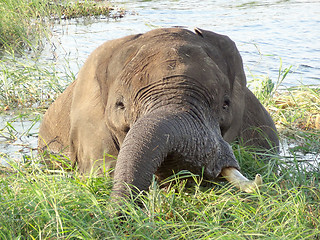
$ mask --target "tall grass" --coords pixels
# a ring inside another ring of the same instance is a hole
[[[68,69],[64,69],[62,73],[52,62],[40,62],[34,57],[25,53],[25,49],[37,50],[41,50],[43,45],[50,37],[50,28],[54,20],[87,16],[98,16],[103,15],[109,17],[117,17],[113,15],[109,12],[113,9],[108,1],[94,1],[88,0],[84,1],[30,0],[8,0],[4,1],[0,1],[0,50],[2,50],[0,58],[0,110],[6,110],[16,108],[24,108],[28,107],[37,108],[47,107],[64,89],[75,77]],[[123,11],[116,16],[123,15]],[[68,67],[68,61],[65,65]]]
[[[311,86],[307,85],[303,85],[292,87],[286,87],[282,84],[290,71],[291,66],[283,69],[281,59],[280,64],[278,77],[276,81],[274,81],[267,76],[263,76],[259,78],[254,77],[254,80],[250,83],[254,93],[271,114],[273,119],[282,138],[285,138],[294,142],[296,146],[294,149],[305,153],[320,152],[320,85],[315,85]]]
[[[144,207],[138,207],[133,200],[126,201],[120,208],[109,200],[112,183],[110,178],[84,178],[76,174],[61,170],[49,174],[37,164],[19,165],[12,163],[12,171],[3,173],[0,179],[1,200],[0,205],[0,236],[4,239],[26,238],[33,239],[180,239],[318,239],[320,235],[320,209],[319,172],[317,176],[317,182],[310,180],[298,183],[299,179],[291,176],[293,172],[288,171],[280,178],[272,177],[259,193],[248,194],[237,191],[227,184],[214,184],[210,188],[201,186],[202,178],[186,172],[178,174],[169,180],[170,187],[162,188],[154,181],[148,193],[139,197]],[[190,186],[186,185],[185,177],[191,177],[195,179],[196,184]],[[117,211],[122,212],[122,218],[113,214]]]
[[[58,14],[58,9],[59,3],[47,0],[43,1],[35,0],[30,0],[26,1],[20,0],[7,0],[0,2],[0,45],[7,47],[13,48],[38,46],[42,44],[42,39],[50,32],[46,29],[50,27],[48,22],[52,14]]]
[[[41,108],[46,107],[65,89],[66,85],[73,81],[75,77],[68,67],[68,63],[65,64],[66,68],[62,70],[57,69],[54,63],[41,63],[35,59],[31,59],[30,57],[20,58],[16,58],[14,53],[11,54],[0,60],[0,109],[6,110],[16,108]]]
[[[83,1],[71,1],[65,0],[61,1],[55,0],[6,0],[0,2],[0,47],[8,47],[12,49],[27,48],[37,49],[42,47],[44,39],[49,39],[50,35],[50,31],[49,30],[54,20],[64,18],[69,18],[87,16],[96,16],[103,15],[109,17],[110,15],[110,11],[113,9],[107,1],[102,1],[98,2],[89,0]]]

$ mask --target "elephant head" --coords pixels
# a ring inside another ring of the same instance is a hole
[[[139,190],[147,190],[154,174],[161,180],[180,170],[188,170],[197,174],[203,173],[206,179],[214,180],[223,177],[248,193],[262,183],[261,177],[257,175],[255,181],[250,181],[241,174],[239,165],[228,143],[242,136],[248,141],[257,138],[260,146],[269,149],[278,145],[275,127],[270,117],[263,107],[247,88],[241,57],[234,43],[228,37],[211,32],[198,29],[194,32],[178,28],[157,29],[144,34],[135,35],[107,42],[95,50],[89,57],[80,71],[76,81],[56,101],[47,112],[40,128],[39,147],[47,145],[51,151],[59,152],[63,150],[77,166],[80,171],[87,172],[95,168],[115,167],[113,197],[128,195],[128,185],[133,186]],[[261,126],[271,141],[265,140],[252,129]],[[260,115],[244,122],[245,116],[256,113]],[[116,162],[109,159],[108,154],[117,156]],[[63,122],[63,124],[51,124],[54,122]]]

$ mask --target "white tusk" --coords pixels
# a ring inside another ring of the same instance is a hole
[[[249,180],[240,173],[237,169],[230,167],[226,168],[224,168],[221,173],[222,176],[226,178],[226,180],[242,191],[244,191],[248,193],[251,193],[257,190],[262,184],[263,183],[262,178],[260,174],[257,174],[254,181],[251,181]]]

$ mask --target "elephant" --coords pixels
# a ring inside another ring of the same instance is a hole
[[[241,174],[239,165],[229,143],[241,140],[246,145],[253,145],[264,151],[277,151],[279,144],[278,134],[274,123],[269,114],[252,92],[248,89],[241,56],[234,42],[227,36],[197,28],[193,31],[183,28],[158,28],[142,34],[137,34],[106,42],[92,52],[80,70],[76,79],[56,100],[48,109],[43,118],[39,132],[38,146],[41,153],[46,151],[67,156],[80,173],[85,174],[93,172],[104,176],[106,169],[114,169],[113,180],[112,198],[126,198],[133,189],[137,192],[149,189],[154,174],[160,181],[182,170],[187,170],[196,174],[203,174],[203,178],[213,181],[225,179],[243,191],[252,192],[262,184],[262,178],[258,173],[252,182]]]

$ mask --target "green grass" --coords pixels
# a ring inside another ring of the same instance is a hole
[[[280,139],[286,139],[296,145],[292,150],[307,153],[320,153],[320,85],[315,85],[311,86],[307,85],[303,85],[292,87],[286,87],[282,84],[290,71],[291,67],[282,69],[282,64],[280,60],[279,74],[276,83],[266,76],[255,78],[249,85],[253,86],[253,91],[258,98],[270,113],[280,134]]]
[[[34,50],[40,48],[44,42],[43,39],[50,39],[50,28],[55,20],[70,18],[93,16],[98,16],[103,15],[109,17],[120,17],[124,15],[124,11],[122,9],[117,15],[111,15],[109,11],[113,10],[109,2],[105,1],[101,1],[97,2],[92,0],[80,1],[71,1],[65,0],[61,1],[55,0],[6,0],[0,2],[0,47],[18,50],[22,48],[32,49]]]
[[[65,88],[75,77],[68,67],[68,62],[65,63],[66,69],[58,70],[52,62],[39,62],[36,57],[26,53],[26,49],[35,51],[36,54],[41,51],[43,44],[50,39],[51,30],[50,29],[55,20],[71,18],[94,16],[121,17],[125,13],[122,9],[113,14],[110,12],[113,8],[108,1],[72,1],[26,0],[7,0],[0,2],[0,50],[2,50],[0,58],[0,110],[7,110],[19,108],[46,108]]]
[[[59,71],[53,63],[41,63],[35,59],[32,59],[26,55],[24,58],[18,57],[20,58],[15,57],[15,54],[11,52],[0,60],[0,109],[5,110],[21,108],[40,108],[47,107],[65,88],[69,83],[73,81],[75,77],[68,67],[67,63],[65,64],[66,68]]]
[[[1,197],[0,206],[0,236],[4,239],[26,238],[31,239],[126,239],[277,239],[318,239],[320,235],[320,210],[319,171],[316,178],[307,178],[299,179],[291,176],[295,170],[282,168],[280,176],[269,176],[268,181],[259,192],[252,194],[242,193],[224,183],[206,187],[200,186],[202,178],[186,172],[177,175],[169,180],[170,186],[166,188],[162,188],[154,181],[148,193],[139,197],[144,207],[139,207],[131,200],[127,201],[120,207],[109,201],[112,182],[111,178],[84,178],[75,173],[60,170],[50,172],[44,167],[40,168],[38,164],[33,160],[19,165],[12,163],[12,171],[2,171],[0,182]],[[184,177],[192,176],[197,184],[187,187]],[[125,218],[120,218],[113,214],[119,210]],[[280,158],[276,157],[271,161],[282,162]]]

